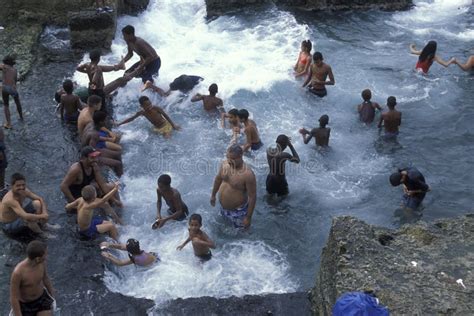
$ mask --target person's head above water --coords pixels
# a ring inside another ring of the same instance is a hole
[[[228,164],[232,167],[235,168],[240,168],[243,164],[243,150],[241,146],[237,144],[232,144],[227,150],[226,156]]]
[[[129,25],[128,25],[123,28],[122,29],[122,33],[123,37],[126,42],[131,41],[133,41],[135,38],[135,29],[133,26]]]
[[[142,251],[141,252],[139,241],[135,239],[131,238],[127,240],[126,245],[127,252],[132,255],[140,255]]]
[[[96,109],[99,109],[102,103],[102,98],[96,95],[92,95],[88,97],[87,102],[88,107],[92,107],[90,108],[96,107]]]
[[[8,55],[4,57],[2,62],[4,62],[2,63],[10,66],[14,66],[16,63],[15,57],[12,55]]]
[[[101,153],[100,152],[95,150],[92,146],[86,146],[81,149],[81,159],[85,159],[90,161],[91,162],[96,161],[97,157],[100,156]]]
[[[429,41],[425,47],[423,48],[419,57],[419,61],[422,62],[426,60],[431,60],[435,57],[437,48],[437,42],[435,41]]]
[[[141,96],[139,99],[139,103],[141,107],[145,109],[151,106],[151,102],[149,98],[146,96]]]
[[[63,87],[64,91],[68,94],[72,94],[72,93],[74,89],[74,85],[72,81],[73,80],[67,79],[63,82]]]
[[[402,182],[402,175],[400,171],[398,171],[391,174],[389,180],[392,186],[399,186]]]
[[[313,55],[313,59],[314,63],[318,64],[322,63],[323,59],[324,60],[323,56],[321,52],[315,52]]]
[[[303,50],[308,53],[311,53],[312,47],[312,43],[309,39],[307,40],[302,41],[301,46],[302,50]]]
[[[97,130],[101,129],[100,128],[105,126],[105,122],[107,117],[107,115],[105,112],[101,111],[95,111],[93,115],[93,123]]]
[[[372,96],[371,91],[370,89],[366,89],[362,91],[361,95],[364,101],[368,102],[369,101],[370,101]]]
[[[276,142],[280,147],[281,150],[284,150],[288,145],[290,141],[289,137],[283,134],[281,134],[277,137]]]
[[[168,174],[164,174],[159,177],[157,182],[160,189],[163,190],[169,189],[171,185],[171,178]]]
[[[210,85],[208,90],[210,94],[210,95],[215,96],[218,92],[218,88],[217,84],[214,83]]]
[[[389,96],[387,99],[387,105],[389,108],[390,109],[394,109],[397,103],[396,98],[393,96]]]
[[[328,115],[322,115],[319,119],[319,123],[320,127],[325,128],[328,123],[329,123],[329,119]]]
[[[202,218],[200,214],[195,213],[191,215],[189,220],[189,224],[190,224],[194,221],[198,223],[200,228],[201,225],[202,227]]]
[[[94,49],[89,53],[89,57],[92,63],[97,63],[100,61],[101,53],[102,52],[98,49]]]
[[[240,120],[244,121],[244,122],[248,120],[249,116],[249,112],[245,109],[242,109],[238,111],[238,115],[240,119]]]
[[[97,193],[95,187],[91,185],[86,185],[81,191],[81,195],[85,202],[90,202],[94,201],[97,196]]]
[[[27,256],[29,260],[34,261],[37,263],[39,263],[43,262],[45,257],[47,253],[47,244],[41,241],[35,240],[29,243],[26,250]]]

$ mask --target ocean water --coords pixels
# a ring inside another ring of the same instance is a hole
[[[425,199],[422,219],[427,220],[460,215],[472,210],[473,174],[471,170],[473,153],[473,76],[453,65],[446,69],[435,63],[426,77],[414,72],[416,57],[409,54],[409,44],[414,43],[421,49],[429,39],[438,40],[438,53],[444,60],[454,56],[464,61],[473,52],[474,21],[471,1],[415,1],[416,7],[404,12],[354,12],[312,13],[269,6],[244,11],[207,22],[204,0],[155,0],[139,17],[120,17],[111,53],[103,58],[105,62],[116,63],[127,51],[119,29],[128,24],[135,25],[137,35],[145,39],[155,47],[163,62],[156,84],[164,89],[176,77],[182,74],[202,76],[205,80],[187,95],[176,93],[165,99],[145,91],[155,104],[162,106],[182,129],[167,140],[158,136],[144,118],[119,128],[123,136],[125,174],[121,181],[126,185],[121,194],[125,203],[124,218],[127,224],[120,228],[121,240],[139,239],[143,249],[158,252],[163,262],[146,271],[139,271],[133,266],[107,270],[105,281],[110,290],[133,296],[150,298],[160,303],[169,299],[204,296],[225,297],[236,295],[290,292],[307,289],[314,285],[321,250],[327,237],[333,216],[352,215],[377,225],[397,228],[406,221],[396,216],[402,189],[389,186],[388,177],[397,167],[413,165],[422,171],[432,189]],[[286,165],[290,196],[279,204],[269,203],[265,196],[265,180],[268,170],[264,149],[244,159],[257,175],[257,205],[249,232],[236,232],[222,224],[217,209],[210,206],[209,201],[213,180],[230,140],[229,132],[220,128],[217,118],[207,115],[200,104],[190,103],[193,93],[205,93],[209,84],[219,84],[219,94],[227,110],[235,107],[248,109],[259,128],[265,146],[273,145],[277,136],[283,133],[291,137],[302,162],[298,165]],[[180,252],[175,249],[187,236],[187,222],[170,223],[156,232],[150,229],[156,214],[156,179],[167,172],[192,213],[203,215],[203,229],[218,243],[212,260],[202,265],[195,257],[190,244]],[[328,86],[328,96],[320,100],[301,88],[302,81],[293,79],[292,71],[301,41],[310,38],[313,43],[313,51],[320,51],[335,74],[336,86]],[[367,87],[372,90],[373,100],[384,106],[388,95],[396,96],[403,119],[398,143],[383,143],[375,126],[365,126],[358,121],[356,105],[361,102],[360,92]],[[304,145],[298,132],[300,127],[313,128],[322,114],[328,114],[331,130],[330,151],[321,153],[312,144]],[[116,120],[120,120],[138,111],[141,81],[136,79],[119,91],[114,99]],[[76,81],[86,83],[85,75],[75,74]],[[107,73],[106,82],[121,74]]]

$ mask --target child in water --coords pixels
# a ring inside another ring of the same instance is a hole
[[[209,238],[205,232],[201,230],[202,223],[202,219],[201,215],[197,214],[192,214],[189,220],[189,236],[181,245],[177,247],[177,250],[182,250],[187,243],[191,241],[194,249],[194,254],[203,261],[207,261],[212,258],[212,254],[209,248],[215,249],[215,243]]]
[[[128,239],[126,244],[118,244],[106,242],[102,242],[100,245],[100,249],[104,251],[100,254],[105,258],[110,261],[114,264],[118,266],[124,266],[128,265],[133,264],[144,267],[149,266],[156,262],[160,260],[157,254],[152,252],[146,252],[140,249],[140,245],[138,240],[133,239]],[[122,260],[117,258],[110,253],[105,251],[107,249],[111,249],[111,248],[129,252],[128,253],[128,259]]]
[[[322,115],[319,120],[320,126],[319,128],[313,128],[310,132],[304,128],[300,128],[299,132],[302,136],[305,144],[308,144],[311,139],[315,137],[316,146],[327,147],[329,142],[329,138],[331,129],[326,127],[329,121],[328,115]]]

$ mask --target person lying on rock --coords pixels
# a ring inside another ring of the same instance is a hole
[[[101,255],[105,258],[110,261],[114,264],[118,266],[124,266],[133,264],[137,266],[147,267],[161,260],[155,252],[147,252],[140,249],[140,245],[138,240],[134,239],[128,239],[126,244],[103,242],[100,245],[100,249],[102,250]],[[115,249],[128,252],[128,259],[123,260],[116,257],[110,253],[106,251],[104,251],[108,249]]]
[[[190,242],[192,242],[194,253],[202,262],[208,261],[212,258],[212,254],[210,248],[215,249],[216,247],[215,243],[211,240],[205,232],[201,230],[202,224],[202,219],[201,215],[197,214],[192,214],[189,220],[189,229],[188,227],[189,234],[188,238],[179,246],[178,245],[177,250],[181,250]]]

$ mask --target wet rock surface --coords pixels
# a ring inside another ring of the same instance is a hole
[[[429,224],[422,222],[402,226],[398,231],[373,226],[355,218],[347,216],[334,219],[327,243],[323,250],[320,268],[317,278],[317,286],[311,291],[312,310],[319,315],[330,315],[332,307],[339,296],[346,292],[355,291],[373,290],[383,305],[387,306],[393,315],[474,315],[474,294],[474,214],[453,219],[439,220]]]
[[[117,16],[115,11],[110,13],[104,12],[98,13],[94,10],[84,10],[77,12],[70,12],[68,15],[68,24],[70,32],[71,43],[71,47],[76,50],[84,50],[101,48],[106,49],[110,48],[113,39],[114,39],[116,27],[116,20]]]

